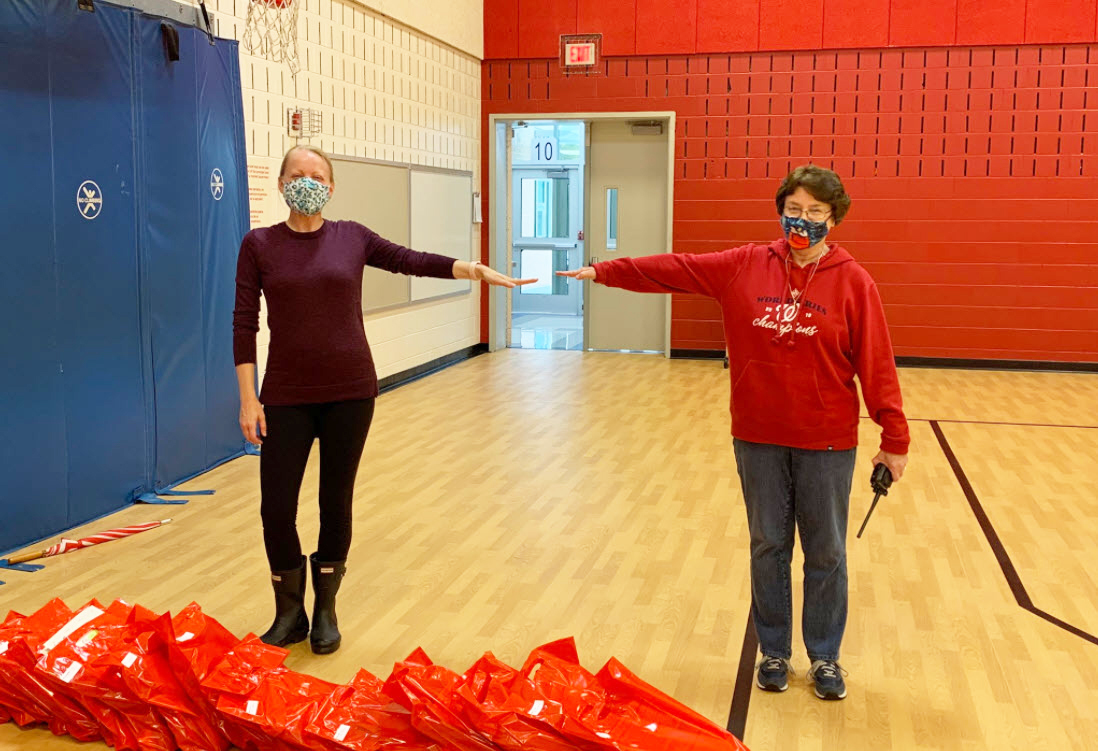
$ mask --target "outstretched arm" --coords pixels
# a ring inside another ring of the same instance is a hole
[[[385,239],[365,227],[366,234],[366,264],[395,273],[440,278],[469,279],[499,286],[512,287],[533,283],[536,279],[515,279],[476,262],[463,261],[437,254],[415,251]]]
[[[702,254],[661,254],[632,258],[621,258],[569,271],[559,271],[558,275],[584,280],[592,280],[605,285],[640,292],[698,294],[718,298],[743,267],[747,254],[742,248]]]

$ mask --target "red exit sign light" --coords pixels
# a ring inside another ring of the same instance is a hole
[[[593,42],[583,42],[581,43],[571,43],[566,45],[566,65],[593,65],[595,61],[595,46]]]
[[[591,71],[598,65],[601,51],[601,34],[587,34],[583,35],[562,35],[560,63],[562,69],[567,72],[586,72]]]

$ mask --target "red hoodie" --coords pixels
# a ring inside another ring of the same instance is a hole
[[[708,254],[663,254],[595,263],[596,282],[633,291],[702,294],[716,299],[721,305],[730,362],[732,434],[741,440],[809,449],[845,450],[857,446],[859,407],[855,378],[857,374],[871,418],[882,427],[881,450],[906,455],[910,441],[890,339],[878,290],[872,278],[845,250],[834,243],[818,263],[799,268],[792,260],[786,239],[766,245],[753,244]]]

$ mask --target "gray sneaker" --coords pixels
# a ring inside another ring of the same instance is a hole
[[[817,697],[824,700],[840,700],[846,697],[846,689],[843,677],[847,672],[835,660],[814,660],[807,676],[814,685],[814,690]]]
[[[757,679],[757,686],[765,691],[781,692],[787,690],[788,686],[787,674],[793,671],[789,660],[775,657],[764,656],[758,666]]]

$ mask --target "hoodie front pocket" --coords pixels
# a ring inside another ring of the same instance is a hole
[[[781,364],[752,360],[747,365],[733,386],[732,397],[734,412],[733,419],[746,423],[757,425],[777,422],[792,430],[819,426],[824,422],[826,414],[816,375],[813,370]]]

